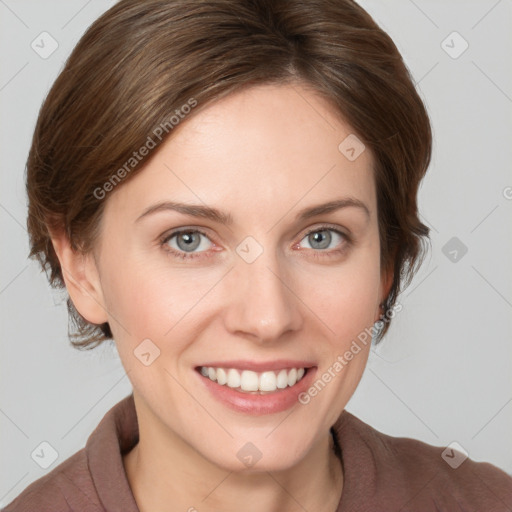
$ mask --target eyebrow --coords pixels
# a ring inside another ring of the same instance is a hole
[[[169,201],[163,201],[147,208],[134,222],[138,222],[142,219],[157,212],[168,211],[174,211],[195,217],[208,219],[221,224],[229,226],[233,225],[233,217],[228,213],[223,212],[213,207]],[[333,212],[343,208],[354,207],[358,208],[365,212],[366,216],[370,217],[369,209],[361,200],[351,197],[346,197],[306,208],[299,212],[296,216],[295,221],[303,221],[319,215]]]

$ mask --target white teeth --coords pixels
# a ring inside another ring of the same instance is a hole
[[[293,368],[289,371],[288,376],[288,384],[289,386],[293,386],[296,383],[297,379],[297,370],[294,368]]]
[[[247,391],[257,391],[259,386],[259,381],[258,374],[252,371],[244,370],[241,375],[241,382],[240,386],[242,390]]]
[[[301,380],[305,373],[305,369],[301,368],[283,369],[277,372],[271,371],[266,371],[259,373],[248,370],[239,371],[232,368],[228,369],[224,368],[201,367],[200,372],[202,375],[219,384],[224,385],[242,392],[254,392],[258,391],[267,392],[271,392],[294,385]]]
[[[227,381],[227,385],[232,388],[236,388],[240,387],[241,379],[240,373],[236,370],[232,369],[229,369],[227,375],[228,380]]]
[[[272,391],[276,390],[277,384],[277,377],[273,371],[268,371],[262,373],[259,378],[259,389],[262,391]]]
[[[288,376],[287,371],[283,369],[279,373],[277,377],[277,388],[282,389],[286,388],[288,385]]]
[[[216,375],[218,384],[219,384],[223,385],[227,383],[227,376],[225,370],[222,368],[217,368]]]

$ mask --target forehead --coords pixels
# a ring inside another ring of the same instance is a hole
[[[363,150],[350,127],[325,100],[306,87],[295,85],[265,85],[248,88],[205,106],[198,105],[192,116],[184,118],[141,171],[116,190],[107,203],[107,207],[140,213],[150,202],[173,200],[200,202],[219,207],[225,206],[260,218],[270,211],[269,218],[274,217],[279,209],[289,209],[296,203],[300,208],[318,202],[348,195],[363,200],[373,211],[375,204],[372,155],[368,149]],[[352,153],[346,153],[347,145],[355,147],[357,159]]]

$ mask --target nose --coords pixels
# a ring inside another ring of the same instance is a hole
[[[268,251],[264,251],[254,262],[248,263],[240,259],[236,262],[228,284],[231,296],[229,302],[230,306],[225,317],[226,327],[233,335],[249,337],[259,343],[270,343],[278,340],[286,334],[300,329],[303,321],[300,310],[301,300],[294,294],[293,277],[287,272],[284,264],[279,265],[277,258]]]

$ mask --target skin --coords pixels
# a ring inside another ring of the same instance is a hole
[[[202,387],[193,368],[206,361],[236,359],[263,361],[285,358],[314,360],[321,376],[364,330],[380,317],[379,305],[389,292],[392,276],[381,270],[376,196],[371,153],[367,148],[355,161],[349,161],[337,147],[352,131],[328,103],[302,84],[254,86],[199,109],[173,130],[173,134],[150,159],[145,168],[108,195],[98,243],[89,255],[74,254],[64,234],[53,234],[53,242],[62,265],[68,291],[79,312],[92,323],[110,322],[121,361],[132,383],[141,440],[124,458],[127,475],[140,511],[189,510],[192,506],[199,511],[335,511],[343,491],[342,463],[334,454],[329,430],[340,415],[361,379],[371,347],[367,344],[311,402],[280,413],[255,416],[229,410]],[[148,207],[162,201],[175,201],[212,206],[233,216],[232,226],[168,210],[137,219]],[[347,207],[299,222],[294,218],[301,209],[345,197],[355,198],[366,204],[369,214],[359,207]],[[204,230],[200,246],[192,251],[198,258],[182,259],[165,250],[170,247],[186,255],[186,243],[176,237],[161,245],[162,236],[180,227]],[[150,366],[144,366],[132,352],[147,337],[162,351]],[[263,253],[249,265],[235,249],[249,235],[263,247]],[[235,455],[249,441],[261,451],[263,457],[252,468],[246,468]],[[331,243],[323,250],[307,232],[314,227],[321,233],[326,222],[352,240],[331,231]]]

